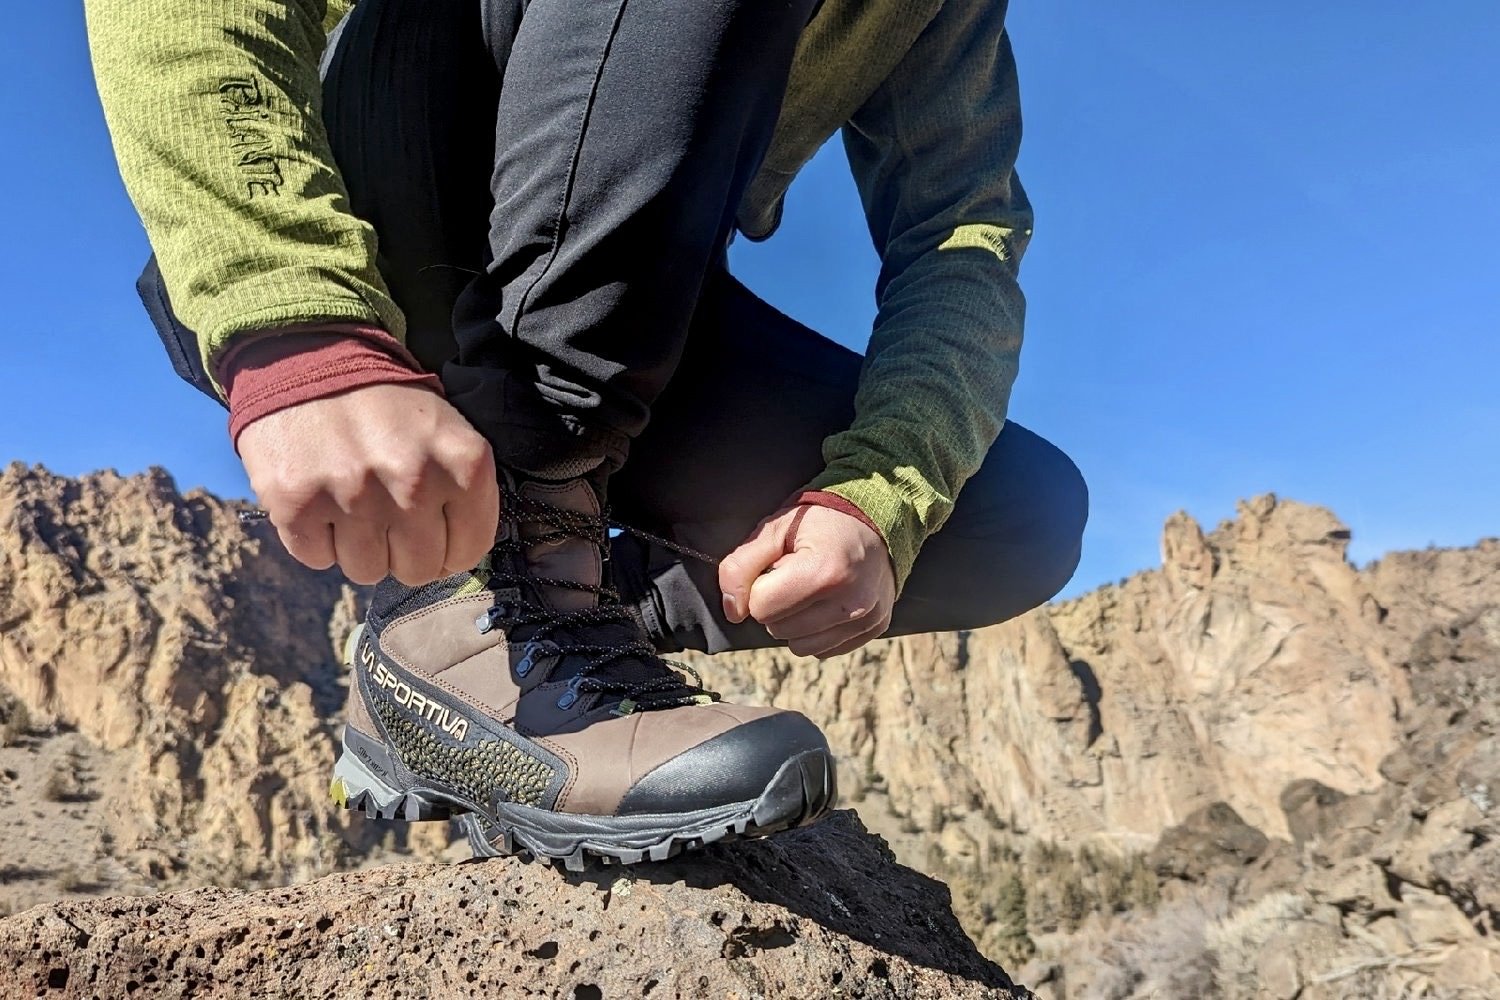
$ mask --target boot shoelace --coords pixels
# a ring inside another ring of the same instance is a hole
[[[610,527],[663,546],[681,555],[713,563],[713,557],[605,517],[568,510],[502,486],[502,512],[512,529],[491,549],[489,587],[505,594],[475,621],[482,632],[491,630],[502,618],[512,636],[519,630],[529,630],[521,659],[514,665],[517,675],[524,678],[544,660],[551,660],[549,675],[574,657],[582,660],[558,702],[558,708],[570,709],[582,695],[597,693],[621,696],[619,713],[712,702],[720,696],[703,688],[701,675],[689,665],[659,657],[616,589],[601,581],[598,585],[512,570],[526,564],[526,549],[576,538],[599,548],[607,564]],[[540,592],[545,587],[590,594],[598,603],[582,608],[555,611],[544,603]],[[585,642],[576,636],[600,630],[620,633],[620,638],[609,642]],[[523,537],[520,525],[542,525],[544,530]]]
[[[557,703],[565,711],[588,693],[620,694],[618,714],[718,701],[720,694],[704,689],[701,675],[691,665],[661,657],[646,639],[639,624],[614,587],[516,572],[507,567],[526,564],[526,548],[576,538],[598,547],[607,565],[611,527],[680,554],[712,565],[718,562],[713,556],[608,518],[562,508],[501,486],[502,517],[509,521],[512,529],[490,549],[487,585],[507,593],[475,621],[481,633],[492,630],[502,618],[513,636],[517,629],[531,628],[521,660],[514,665],[517,675],[524,678],[543,661],[550,659],[549,675],[572,656],[584,659]],[[561,612],[545,606],[539,591],[544,587],[587,593],[596,597],[596,605]],[[602,628],[625,631],[631,638],[607,643],[578,641],[568,633]],[[267,519],[265,510],[240,510],[239,519],[245,523]],[[521,523],[545,525],[547,530],[523,539],[520,530]]]

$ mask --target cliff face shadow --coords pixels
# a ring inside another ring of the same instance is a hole
[[[1000,967],[983,957],[952,914],[950,892],[944,884],[899,864],[883,840],[867,832],[852,811],[842,810],[810,828],[782,833],[766,840],[715,845],[663,862],[564,874],[570,883],[612,891],[620,881],[661,885],[681,884],[704,891],[731,885],[753,900],[782,907],[834,931],[924,967],[961,977],[994,989],[1025,997]],[[767,949],[791,943],[793,928],[741,928],[732,933],[725,957],[735,950]],[[884,963],[877,959],[868,972],[882,978]],[[739,914],[713,914],[717,922],[739,920]]]

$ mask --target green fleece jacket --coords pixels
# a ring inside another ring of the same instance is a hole
[[[1020,134],[1019,101],[1002,0],[825,0],[800,41],[773,143],[737,214],[740,231],[757,240],[775,231],[788,184],[824,142],[840,129],[882,266],[875,291],[878,308],[850,428],[824,441],[825,470],[806,488],[831,491],[855,504],[882,530],[902,584],[922,544],[944,521],[1001,429],[1017,369],[1024,310],[1016,269],[1031,230],[1031,211],[1013,170]],[[85,0],[95,73],[123,178],[144,223],[178,315],[197,334],[208,369],[237,335],[326,320],[377,324],[401,338],[405,325],[377,270],[373,231],[352,214],[320,120],[318,64],[328,31],[350,5],[349,0]]]

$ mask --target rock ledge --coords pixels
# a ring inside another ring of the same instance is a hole
[[[118,898],[48,904],[0,921],[0,996],[171,998],[221,996],[428,998],[522,996],[602,1000],[606,998],[847,997],[943,998],[1028,997],[998,967],[981,957],[952,914],[947,888],[903,866],[847,812],[820,825],[763,842],[718,848],[665,864],[571,874],[510,859],[454,865],[395,866],[335,875],[293,887],[252,892],[212,888],[152,897]]]

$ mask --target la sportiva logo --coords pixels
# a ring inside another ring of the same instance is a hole
[[[437,727],[452,738],[461,742],[466,738],[469,721],[438,702],[428,698],[395,675],[375,654],[370,644],[366,642],[360,646],[359,661],[377,686],[389,692],[391,698],[396,704],[412,714]]]

